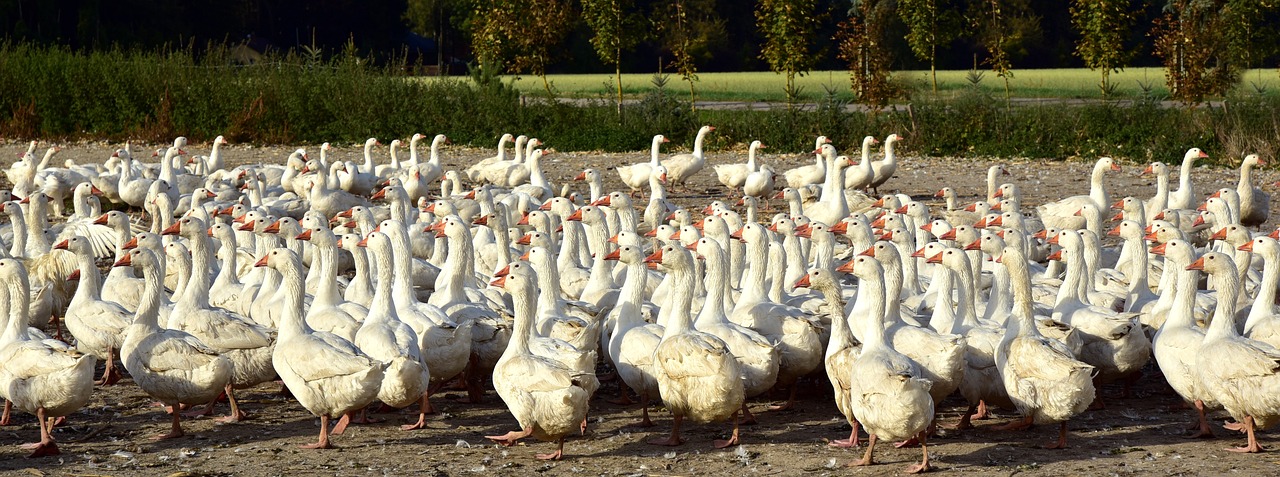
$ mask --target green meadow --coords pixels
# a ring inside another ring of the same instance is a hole
[[[1064,98],[1095,99],[1104,97],[1099,87],[1100,73],[1086,69],[1040,69],[1036,70],[1014,70],[1009,82],[1010,96],[1016,98]],[[700,73],[695,87],[699,100],[730,101],[784,101],[784,76],[771,72]],[[1168,95],[1163,68],[1129,68],[1111,75],[1110,80],[1115,88],[1112,98],[1141,98],[1147,96],[1164,97]],[[577,74],[573,75],[548,75],[548,80],[558,95],[585,98],[607,98],[615,78],[610,74]],[[824,97],[828,90],[835,92],[840,99],[852,99],[848,74],[844,71],[818,71],[796,78],[805,100],[814,101]],[[1280,91],[1280,77],[1274,69],[1248,70],[1237,89],[1249,93]],[[969,70],[938,71],[938,96],[943,99],[957,96],[960,92],[972,87],[974,76]],[[912,98],[933,96],[929,71],[900,71],[893,74],[893,81],[908,90]],[[625,96],[637,97],[653,89],[653,73],[623,74],[623,92]],[[528,95],[545,95],[542,80],[537,76],[525,75],[518,77],[504,77],[508,81],[513,81],[516,88]],[[994,96],[1004,96],[1004,80],[988,70],[980,70],[978,86]],[[666,86],[672,92],[687,94],[688,86],[677,74],[670,74]]]

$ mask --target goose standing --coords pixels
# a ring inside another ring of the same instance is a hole
[[[1094,367],[1075,359],[1070,349],[1060,342],[1042,336],[1035,322],[1029,269],[1025,254],[1021,247],[1015,244],[1007,247],[998,259],[1008,270],[1013,290],[1013,313],[996,354],[996,363],[1001,373],[1006,390],[1022,418],[1002,427],[1009,430],[1025,429],[1034,424],[1060,423],[1059,439],[1046,448],[1063,448],[1066,444],[1067,421],[1085,410],[1096,397],[1092,378]]]
[[[80,264],[79,272],[80,282],[64,317],[68,329],[76,339],[76,348],[81,352],[90,354],[104,361],[105,367],[100,383],[104,385],[114,384],[121,378],[114,364],[115,351],[120,348],[124,339],[123,331],[132,321],[132,314],[118,304],[102,299],[101,290],[102,278],[95,264],[91,245],[87,239],[76,236],[55,244],[55,249],[69,250],[76,254]]]
[[[878,187],[886,182],[893,177],[898,165],[894,145],[902,138],[897,134],[890,134],[884,141],[884,158],[880,161],[876,161],[871,163],[874,172],[872,181],[869,186],[873,195],[879,196]]]
[[[819,268],[810,268],[808,274],[795,283],[797,288],[804,287],[816,290],[823,294],[827,301],[827,313],[831,316],[832,328],[824,362],[828,378],[833,388],[836,404],[838,408],[852,427],[849,438],[830,441],[829,446],[846,448],[855,447],[858,443],[858,431],[860,426],[851,407],[853,378],[851,374],[853,363],[861,353],[862,345],[854,339],[849,329],[848,321],[844,315],[844,305],[840,288],[831,270]]]
[[[370,358],[348,341],[330,333],[314,332],[308,328],[303,318],[304,281],[301,260],[296,253],[283,248],[275,248],[264,255],[254,266],[269,266],[280,272],[287,299],[280,322],[279,337],[272,354],[272,363],[285,385],[304,408],[321,419],[318,442],[300,447],[323,449],[332,448],[329,438],[329,420],[335,416],[344,416],[371,403],[377,397],[387,364]],[[341,425],[334,433],[341,433]]]
[[[53,418],[63,417],[81,408],[91,399],[95,361],[93,355],[81,354],[57,340],[34,340],[29,336],[26,316],[30,294],[26,269],[16,259],[0,259],[0,284],[4,285],[9,314],[8,322],[0,338],[0,382],[5,388],[0,392],[14,407],[37,416],[41,436],[39,442],[22,445],[32,451],[31,457],[60,454],[52,436]]]
[[[649,401],[659,390],[653,368],[653,351],[661,341],[664,331],[663,326],[645,322],[641,314],[648,275],[645,265],[645,257],[640,247],[623,245],[607,255],[605,260],[618,260],[627,266],[626,278],[619,294],[618,302],[608,317],[613,321],[612,333],[606,342],[608,355],[615,367],[623,384],[617,404],[631,404],[625,386],[633,389],[640,395],[643,417],[640,426],[645,427],[653,426],[648,414]],[[605,326],[601,331],[607,331],[611,327]]]
[[[1154,356],[1167,382],[1182,399],[1198,411],[1198,432],[1191,437],[1212,437],[1213,433],[1206,416],[1206,409],[1215,409],[1221,407],[1199,380],[1195,366],[1196,357],[1205,337],[1205,331],[1196,324],[1194,314],[1196,287],[1199,281],[1200,271],[1187,268],[1195,257],[1194,248],[1187,242],[1180,240],[1171,240],[1153,248],[1152,253],[1166,256],[1166,266],[1175,267],[1174,303],[1162,325],[1155,334],[1152,348]]]
[[[668,178],[673,187],[681,186],[691,177],[705,167],[706,159],[704,152],[704,142],[707,134],[717,129],[708,125],[700,128],[696,136],[692,153],[673,155],[660,163],[667,169]]]
[[[1191,174],[1196,160],[1202,158],[1208,158],[1209,156],[1198,148],[1190,148],[1184,155],[1182,164],[1180,169],[1179,184],[1179,188],[1169,194],[1167,207],[1173,209],[1194,209],[1199,197],[1195,194],[1191,179]]]
[[[731,418],[735,423],[730,439],[714,441],[714,448],[724,448],[738,443],[738,422],[736,418],[745,401],[745,389],[739,365],[723,341],[713,335],[694,330],[690,313],[694,284],[692,257],[683,248],[672,245],[666,245],[647,258],[646,262],[657,263],[673,276],[672,306],[673,311],[664,330],[663,339],[654,351],[653,368],[662,399],[674,417],[671,435],[665,439],[660,438],[650,439],[649,444],[669,446],[679,445],[683,442],[679,433],[682,422],[687,418],[696,422],[716,422]]]
[[[715,165],[714,168],[717,178],[721,184],[730,189],[737,189],[742,187],[746,183],[747,179],[750,174],[759,170],[759,166],[757,162],[757,149],[767,148],[761,141],[755,140],[750,143],[748,154],[748,161],[744,164],[725,164]]]
[[[520,430],[486,438],[510,446],[523,437],[532,436],[541,440],[553,440],[558,442],[557,452],[547,454],[538,454],[536,458],[544,460],[559,460],[563,455],[564,436],[579,429],[586,417],[590,392],[582,385],[587,376],[554,360],[538,356],[530,352],[529,340],[533,333],[534,309],[534,291],[537,286],[529,274],[510,274],[494,280],[491,284],[511,291],[515,313],[515,322],[512,338],[493,371],[494,388],[520,424]]]
[[[159,325],[162,273],[158,258],[151,251],[139,248],[131,250],[115,263],[114,267],[129,266],[142,273],[145,286],[132,324],[126,329],[125,338],[120,350],[123,365],[140,389],[153,398],[165,404],[172,417],[172,430],[156,439],[168,439],[182,436],[180,405],[211,403],[229,385],[233,366],[230,361],[192,335],[179,330],[163,328]]]
[[[916,439],[920,442],[923,456],[921,463],[907,468],[908,473],[924,472],[930,470],[925,431],[934,418],[934,400],[930,394],[931,382],[923,377],[920,369],[914,362],[894,349],[885,335],[886,292],[883,285],[883,269],[875,258],[859,255],[853,261],[852,271],[859,280],[859,286],[871,289],[864,295],[870,301],[863,346],[859,354],[852,364],[850,395],[850,406],[854,415],[870,436],[867,451],[862,459],[850,464],[854,466],[871,465],[875,443],[880,438],[893,440]]]
[[[1195,373],[1213,398],[1221,404],[1238,424],[1228,428],[1244,431],[1247,435],[1247,446],[1227,449],[1233,452],[1255,453],[1263,450],[1255,436],[1256,429],[1265,429],[1280,421],[1280,350],[1265,343],[1242,337],[1236,328],[1234,317],[1241,287],[1236,268],[1229,256],[1218,252],[1208,252],[1186,268],[1207,272],[1218,294],[1217,307],[1195,359]]]
[[[659,158],[661,144],[670,141],[664,136],[659,134],[653,137],[650,153],[650,161],[646,163],[639,163],[626,166],[621,166],[617,168],[618,173],[623,182],[630,188],[633,194],[641,190],[650,183],[650,178],[656,168],[661,165]]]

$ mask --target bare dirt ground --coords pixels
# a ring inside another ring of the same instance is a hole
[[[185,420],[186,437],[164,441],[150,439],[168,430],[168,417],[126,377],[118,385],[96,389],[90,404],[54,431],[63,453],[55,457],[28,459],[18,445],[39,436],[34,418],[17,412],[12,425],[0,429],[0,471],[13,475],[487,475],[696,475],[882,475],[896,473],[920,457],[920,449],[894,449],[886,444],[876,448],[877,466],[854,469],[842,467],[862,452],[829,448],[827,441],[848,436],[849,428],[833,404],[829,385],[823,381],[805,382],[797,410],[766,412],[767,399],[751,403],[761,423],[743,428],[742,447],[712,450],[710,440],[726,436],[729,425],[687,426],[687,444],[672,449],[645,444],[646,438],[670,431],[670,416],[657,405],[653,410],[657,428],[636,429],[640,409],[606,403],[617,394],[617,383],[607,382],[593,401],[588,435],[569,440],[563,462],[534,461],[533,454],[553,450],[553,444],[530,441],[508,449],[488,443],[482,436],[515,429],[516,423],[492,390],[481,404],[464,404],[451,399],[464,395],[457,390],[432,399],[441,412],[430,418],[427,430],[401,432],[396,424],[410,422],[410,414],[379,414],[387,423],[353,426],[346,435],[335,438],[336,451],[298,450],[297,445],[315,441],[319,422],[295,402],[274,395],[279,385],[265,385],[241,393],[243,406],[254,418],[248,422],[223,425],[208,419]],[[1041,427],[1019,432],[1001,432],[988,429],[1013,417],[1005,410],[969,431],[948,431],[928,443],[933,465],[941,472],[979,475],[1201,475],[1206,474],[1277,475],[1280,461],[1269,455],[1236,455],[1222,449],[1244,443],[1242,436],[1222,429],[1223,413],[1213,416],[1218,440],[1190,440],[1180,437],[1193,412],[1169,407],[1179,402],[1152,365],[1136,387],[1137,398],[1120,399],[1118,386],[1103,386],[1099,393],[1107,399],[1106,410],[1089,411],[1070,423],[1071,437],[1066,450],[1045,450],[1038,446],[1056,437],[1056,428]],[[942,205],[931,195],[942,186],[953,186],[966,201],[985,194],[985,170],[996,161],[985,159],[904,157],[897,176],[886,184],[881,192],[903,192],[937,207]],[[1012,174],[1001,179],[1021,183],[1027,207],[1067,195],[1086,194],[1092,158],[1062,161],[1003,160]],[[558,184],[571,178],[586,166],[600,169],[647,160],[647,151],[624,154],[558,153],[543,160],[550,179]],[[727,195],[708,167],[672,197],[684,207],[694,207]],[[1136,176],[1145,164],[1124,163],[1124,171],[1106,176],[1113,197],[1150,197],[1155,179]],[[225,152],[230,163],[281,162],[294,147],[232,147]],[[1236,182],[1234,169],[1197,168],[1194,177],[1199,195]],[[116,144],[70,144],[58,157],[82,163],[105,160]],[[492,151],[448,148],[443,160],[451,168],[460,168]],[[808,154],[771,154],[762,160],[783,170],[812,161]],[[956,396],[939,405],[943,426],[952,427],[965,407]],[[745,161],[744,151],[709,153],[713,164]],[[4,167],[26,144],[0,144]],[[1262,170],[1256,182],[1269,191],[1278,174]],[[333,152],[336,157],[359,157],[360,149],[349,145]],[[606,172],[609,187],[622,187],[612,170]],[[207,146],[191,145],[188,151],[207,154]],[[1263,434],[1261,443],[1274,447],[1276,438]],[[385,148],[379,148],[379,162],[385,161]]]

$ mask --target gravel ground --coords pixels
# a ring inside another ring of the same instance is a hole
[[[356,426],[334,441],[339,449],[328,451],[301,450],[297,445],[314,441],[319,422],[295,402],[274,395],[279,385],[264,385],[241,393],[243,406],[254,418],[244,423],[223,425],[208,419],[186,420],[187,437],[159,442],[149,439],[167,430],[168,417],[127,378],[114,386],[97,389],[89,405],[55,430],[63,455],[29,460],[17,445],[38,436],[34,417],[19,413],[0,433],[0,471],[38,475],[410,475],[527,474],[531,471],[553,475],[802,475],[878,475],[894,473],[919,458],[919,450],[877,446],[878,466],[855,469],[842,467],[862,452],[828,448],[826,441],[847,436],[849,429],[832,402],[830,387],[824,382],[804,382],[799,407],[789,411],[766,412],[767,398],[750,403],[761,423],[743,429],[742,446],[725,450],[712,450],[710,441],[728,434],[728,425],[689,426],[684,446],[666,449],[645,444],[645,438],[669,431],[669,414],[657,408],[654,413],[658,428],[633,428],[640,410],[607,403],[617,392],[616,383],[607,382],[592,402],[592,423],[586,435],[569,440],[563,462],[534,461],[533,453],[552,451],[553,444],[530,441],[507,449],[488,443],[482,436],[512,430],[516,424],[492,390],[481,404],[456,403],[457,391],[433,399],[441,413],[431,417],[427,430],[401,432],[395,424],[410,422],[410,414],[380,414],[386,423]],[[1222,449],[1243,443],[1243,437],[1219,427],[1226,415],[1213,416],[1219,439],[1191,441],[1180,436],[1193,413],[1171,407],[1179,401],[1152,367],[1136,386],[1137,398],[1119,398],[1119,387],[1103,386],[1099,393],[1108,399],[1106,410],[1089,411],[1071,422],[1071,439],[1066,450],[1044,450],[1038,446],[1056,437],[1055,428],[1042,427],[1016,433],[990,430],[1013,416],[1003,411],[969,431],[947,431],[929,442],[933,465],[941,472],[977,475],[1194,475],[1207,474],[1276,475],[1280,469],[1269,455],[1236,455]],[[881,192],[900,192],[939,207],[932,194],[944,185],[954,187],[966,201],[985,194],[985,172],[992,159],[904,157],[897,176],[884,186]],[[1052,161],[1003,159],[1011,174],[1002,179],[1021,183],[1026,207],[1063,196],[1087,193],[1091,159]],[[621,188],[613,166],[648,160],[646,151],[622,154],[556,153],[543,161],[548,178],[559,185],[586,167],[608,170],[606,187]],[[1155,179],[1137,176],[1145,165],[1123,163],[1124,171],[1106,176],[1113,197],[1150,197]],[[708,168],[672,197],[684,207],[698,207],[727,193]],[[225,153],[229,163],[280,163],[294,147],[231,146]],[[1234,186],[1237,171],[1220,168],[1196,168],[1196,190],[1205,195],[1218,187]],[[58,157],[83,163],[104,160],[117,145],[101,143],[70,144]],[[492,151],[448,147],[443,159],[448,168],[460,168]],[[762,160],[783,170],[810,162],[811,155],[769,153]],[[965,406],[954,396],[939,406],[943,426],[953,426]],[[710,153],[712,164],[745,161],[745,151]],[[26,144],[0,144],[0,157],[12,159]],[[359,157],[360,149],[351,145],[335,148],[334,157]],[[1280,175],[1263,170],[1256,182],[1267,189]],[[188,151],[207,154],[207,145],[190,145]],[[1271,434],[1261,435],[1263,445],[1276,444]],[[385,160],[385,148],[378,148],[379,160]]]

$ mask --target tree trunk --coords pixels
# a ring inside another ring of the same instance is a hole
[[[622,104],[623,98],[622,85],[620,61],[621,51],[620,47],[615,49],[615,75],[617,104],[617,112],[620,117],[622,113]]]

